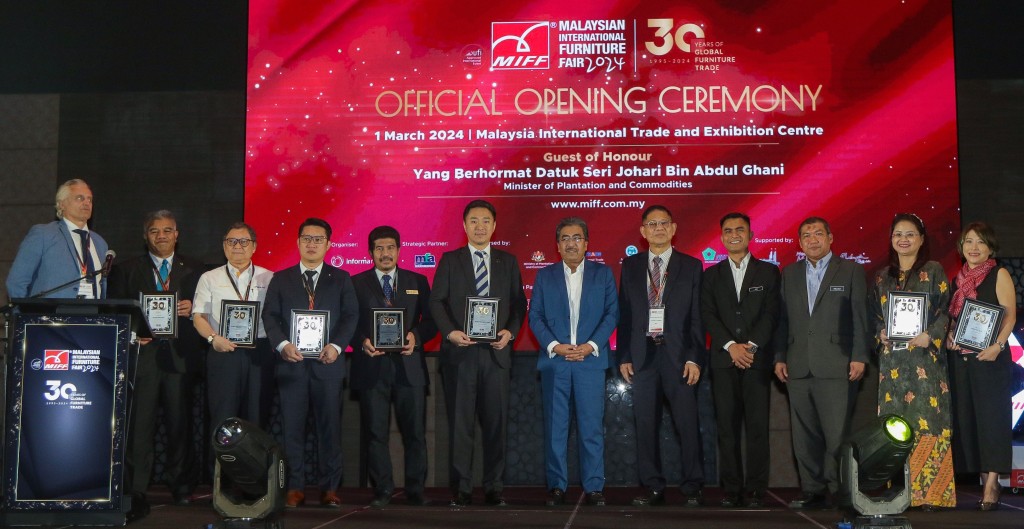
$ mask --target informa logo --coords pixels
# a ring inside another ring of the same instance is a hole
[[[550,24],[546,22],[492,22],[491,68],[495,70],[525,70],[550,69]]]
[[[436,267],[436,258],[433,254],[428,252],[424,254],[414,256],[414,268],[432,268]]]
[[[69,367],[70,350],[44,350],[44,359],[43,370],[52,370],[67,371]]]

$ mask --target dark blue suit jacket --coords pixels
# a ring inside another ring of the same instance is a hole
[[[81,270],[78,260],[78,254],[73,237],[64,220],[58,220],[50,223],[36,225],[31,228],[20,246],[6,281],[6,287],[10,298],[22,298],[31,296],[58,286],[81,276]],[[94,263],[96,270],[100,270],[105,255],[108,249],[107,242],[98,234],[91,230],[90,239],[101,262]],[[76,298],[78,291],[78,284],[76,283],[47,296],[53,298]],[[100,279],[101,297],[106,297],[106,278]]]
[[[584,266],[579,319],[577,326],[577,345],[593,341],[599,347],[599,356],[588,355],[580,365],[585,369],[607,369],[610,365],[611,353],[609,339],[617,324],[619,312],[615,281],[610,268],[600,263],[587,261]],[[567,361],[562,356],[556,355],[551,359],[547,352],[547,345],[554,341],[560,343],[571,343],[568,294],[563,262],[558,262],[544,268],[537,273],[530,306],[529,317],[530,328],[537,339],[540,349],[537,366],[540,370],[553,368],[556,363]]]
[[[345,375],[344,348],[350,343],[358,320],[358,304],[351,278],[348,273],[325,263],[316,284],[314,310],[325,310],[330,312],[330,328],[328,332],[328,341],[342,348],[339,359],[331,364],[324,364],[316,360],[306,360],[300,363],[284,362],[279,355],[276,369],[279,375],[288,375],[290,371],[298,372],[304,368],[303,363],[313,362],[313,375],[321,380],[342,379]],[[299,264],[275,273],[268,286],[262,317],[270,345],[276,348],[279,343],[290,339],[291,310],[309,310],[308,299],[303,283],[302,273]]]

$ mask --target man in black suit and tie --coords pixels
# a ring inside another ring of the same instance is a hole
[[[715,402],[721,481],[725,495],[720,505],[727,508],[744,506],[744,488],[749,495],[749,507],[760,508],[768,485],[770,453],[768,434],[770,388],[773,365],[771,350],[771,341],[778,321],[780,273],[776,266],[752,256],[748,248],[753,234],[749,217],[741,213],[729,213],[720,220],[721,240],[728,253],[728,258],[704,271],[701,300],[703,320],[711,336],[710,358],[712,390]],[[744,468],[740,441],[745,430],[746,436],[746,473]]]
[[[131,396],[130,427],[126,458],[127,490],[140,505],[133,505],[133,512],[145,512],[145,494],[151,482],[154,459],[154,441],[159,406],[163,407],[168,438],[165,474],[175,504],[187,504],[198,480],[198,466],[192,452],[192,379],[200,364],[201,339],[189,320],[196,285],[203,269],[196,261],[175,253],[178,234],[175,217],[170,211],[160,210],[148,214],[144,223],[144,237],[147,243],[148,254],[118,264],[110,275],[110,298],[139,299],[140,293],[177,292],[177,338],[148,340],[143,341],[136,359]]]
[[[342,382],[345,375],[344,349],[351,341],[358,319],[358,303],[349,273],[325,264],[324,259],[330,244],[331,226],[320,218],[308,218],[300,225],[297,243],[301,263],[275,273],[268,286],[262,318],[271,344],[280,355],[274,369],[280,396],[280,410],[284,433],[284,447],[289,469],[286,507],[297,507],[305,502],[304,444],[307,415],[312,404],[317,436],[317,479],[321,493],[320,504],[329,507],[340,507],[341,501],[337,494],[342,478],[341,434]],[[329,315],[326,339],[319,351],[300,353],[291,328],[293,311],[311,311],[326,311]]]
[[[438,333],[429,309],[430,288],[426,276],[397,267],[400,249],[400,234],[391,226],[378,226],[369,233],[368,241],[374,267],[352,277],[360,309],[359,322],[352,344],[353,350],[350,383],[352,389],[358,391],[364,435],[367,440],[368,473],[376,494],[370,505],[378,509],[388,504],[394,489],[391,460],[388,445],[390,430],[390,410],[392,401],[405,452],[405,493],[408,504],[419,506],[429,504],[423,493],[427,470],[427,451],[425,431],[426,387],[429,382],[422,346]],[[375,323],[372,312],[377,307],[404,311],[403,324],[404,347],[399,351],[388,352],[375,349],[373,341]]]
[[[512,343],[523,322],[526,306],[519,266],[513,255],[490,247],[491,238],[496,226],[496,213],[492,204],[482,200],[474,200],[465,207],[463,217],[469,245],[443,254],[438,266],[430,299],[431,312],[443,337],[441,345],[441,367],[449,426],[450,485],[453,495],[451,506],[465,506],[471,503],[475,418],[479,418],[483,440],[483,483],[486,504],[497,506],[506,505],[502,494],[505,455]],[[467,298],[477,296],[498,298],[497,340],[491,343],[473,341],[465,332]]]
[[[635,506],[661,505],[665,503],[664,490],[666,484],[660,462],[659,429],[664,401],[668,403],[670,413],[681,443],[682,480],[680,487],[689,508],[702,505],[701,490],[704,482],[696,394],[696,387],[707,355],[700,310],[702,264],[696,259],[673,249],[670,244],[677,228],[667,207],[654,205],[644,210],[640,232],[649,245],[649,251],[625,258],[622,265],[619,295],[620,316],[618,330],[619,369],[626,382],[633,385],[633,404],[636,426],[639,481],[646,491],[632,501]]]
[[[855,262],[835,257],[830,249],[833,238],[827,221],[818,217],[810,217],[801,223],[798,232],[805,259],[785,267],[782,274],[782,316],[776,338],[775,374],[789,389],[793,445],[803,495],[789,504],[792,509],[814,509],[827,507],[826,490],[836,494],[838,487],[837,451],[847,432],[858,382],[863,375],[869,353],[865,277],[863,267]]]

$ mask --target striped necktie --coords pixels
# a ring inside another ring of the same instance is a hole
[[[476,251],[475,254],[479,260],[475,273],[475,282],[477,295],[482,296],[486,296],[488,293],[488,276],[486,264],[486,254],[482,251]]]

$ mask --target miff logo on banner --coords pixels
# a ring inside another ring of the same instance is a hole
[[[70,352],[67,350],[44,350],[44,359],[43,370],[61,370],[65,371],[69,369],[69,362]]]
[[[549,22],[492,22],[492,30],[491,67],[495,70],[520,70],[549,69],[550,63],[550,53]]]

